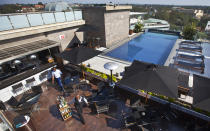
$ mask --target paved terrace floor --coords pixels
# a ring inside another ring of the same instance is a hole
[[[37,131],[92,131],[118,131],[116,130],[124,131],[128,131],[131,129],[126,129],[122,128],[123,126],[123,121],[121,113],[123,109],[124,112],[129,112],[129,104],[126,104],[122,101],[120,99],[110,104],[110,109],[108,113],[106,114],[100,114],[99,116],[88,107],[83,108],[83,114],[85,121],[86,124],[84,125],[80,122],[79,118],[73,105],[71,105],[71,107],[73,111],[73,117],[66,121],[63,121],[59,111],[57,107],[57,96],[61,95],[61,94],[55,86],[49,83],[47,85],[48,89],[42,93],[42,94],[38,102],[38,105],[40,105],[40,110],[35,110],[31,115],[31,120],[33,124]],[[180,117],[176,120],[172,122],[167,122],[161,123],[157,125],[158,127],[162,126],[160,130],[169,131],[185,131],[184,126],[188,120],[183,117],[184,116]],[[14,118],[18,115],[16,112],[8,111],[3,112],[8,119],[12,124]],[[75,94],[73,93],[69,95],[71,96],[66,97],[66,101],[71,101]],[[95,88],[96,86],[92,84],[90,85]],[[148,130],[144,129],[144,131]]]
[[[31,120],[37,131],[90,131],[114,131],[119,130],[122,126],[122,117],[120,114],[122,108],[125,109],[125,105],[121,102],[117,102],[117,104],[112,105],[109,112],[109,115],[104,114],[100,114],[99,116],[92,112],[90,108],[87,107],[83,109],[83,114],[86,124],[84,125],[81,123],[74,107],[74,105],[70,105],[73,110],[73,117],[67,120],[68,121],[63,121],[59,111],[57,107],[57,96],[61,95],[61,92],[60,92],[55,88],[51,85],[48,85],[48,90],[42,93],[42,94],[37,104],[41,106],[39,111],[34,111],[31,116]],[[14,117],[18,115],[16,112],[9,111],[3,112],[11,123],[13,122]],[[67,101],[71,101],[75,95],[74,93],[67,97],[66,98]],[[126,130],[128,129],[123,129]]]

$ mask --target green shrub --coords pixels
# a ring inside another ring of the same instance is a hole
[[[143,28],[143,24],[142,24],[138,22],[135,26],[134,29],[135,34],[136,33],[141,32]]]

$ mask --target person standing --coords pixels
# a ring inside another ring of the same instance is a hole
[[[52,76],[52,82],[54,85],[54,80],[56,79],[58,84],[60,87],[63,92],[64,90],[61,78],[62,72],[58,69],[55,68],[57,67],[53,67]]]
[[[84,105],[85,102],[87,106],[88,104],[88,102],[86,98],[81,96],[79,94],[77,95],[76,96],[69,104],[75,103],[74,104],[75,108],[80,119],[83,124],[85,124],[85,122],[84,118],[82,114],[83,113],[83,109],[82,109]]]

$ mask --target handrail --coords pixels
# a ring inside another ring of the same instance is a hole
[[[80,10],[73,10],[73,11],[55,12],[36,12],[24,13],[6,14],[0,14],[0,20],[1,22],[0,27],[0,31],[12,30],[16,29],[32,27],[36,26],[52,24],[65,22],[69,22],[73,21],[82,20],[82,11]]]

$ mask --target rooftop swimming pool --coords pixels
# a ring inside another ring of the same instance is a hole
[[[148,32],[136,37],[133,39],[114,49],[106,53],[105,55],[108,56],[122,60],[132,62],[133,60],[137,60],[155,64],[164,65],[164,64],[170,53],[175,43],[178,38],[179,37],[175,35],[171,35],[155,33]]]

